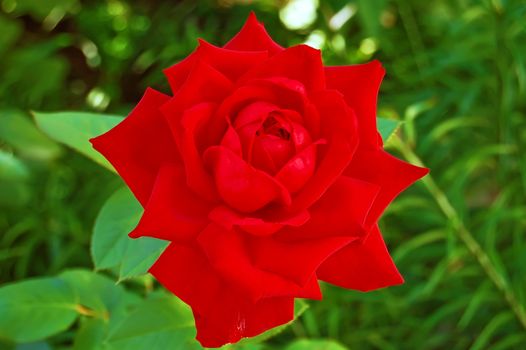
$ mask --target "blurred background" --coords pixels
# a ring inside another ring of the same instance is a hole
[[[389,151],[416,164],[421,161],[432,170],[430,175],[399,197],[382,218],[383,232],[395,260],[406,281],[405,285],[365,294],[324,286],[324,301],[310,303],[310,307],[291,327],[265,343],[264,348],[283,349],[297,338],[332,339],[349,349],[526,349],[526,95],[526,2],[519,0],[289,0],[124,1],[120,0],[0,0],[0,285],[36,276],[51,276],[71,267],[93,268],[89,245],[95,217],[108,196],[121,185],[120,179],[94,163],[45,137],[33,124],[29,111],[81,110],[125,115],[137,102],[147,86],[169,92],[161,70],[188,55],[196,46],[199,37],[221,46],[238,31],[252,9],[276,41],[284,46],[303,43],[322,49],[326,65],[361,63],[377,57],[388,71],[379,98],[379,116],[403,121],[396,134],[385,144]],[[75,328],[32,347],[70,349]]]

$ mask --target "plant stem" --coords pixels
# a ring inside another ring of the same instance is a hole
[[[518,320],[524,329],[526,329],[526,312],[513,291],[504,277],[500,275],[488,256],[471,233],[465,226],[457,212],[445,194],[439,187],[430,174],[429,174],[421,180],[436,201],[438,205],[450,222],[454,230],[458,236],[478,262],[487,275],[496,287],[502,294]],[[421,160],[408,145],[403,142],[398,135],[394,135],[392,142],[400,151],[407,160],[413,164],[420,166],[424,166]]]

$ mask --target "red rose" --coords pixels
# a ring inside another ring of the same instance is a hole
[[[201,40],[199,46],[189,57],[165,71],[173,92],[173,97],[148,89],[138,105],[125,120],[107,133],[92,140],[93,146],[110,161],[145,208],[143,217],[131,237],[150,236],[172,242],[150,271],[163,285],[191,306],[195,317],[198,339],[204,347],[215,347],[255,335],[293,319],[294,298],[322,299],[317,279],[346,288],[366,291],[402,283],[403,279],[392,262],[377,226],[378,217],[396,195],[428,172],[393,157],[384,151],[376,126],[376,98],[384,72],[379,62],[350,66],[324,67],[319,51],[302,44],[285,49],[274,43],[253,13],[240,32],[221,49]]]

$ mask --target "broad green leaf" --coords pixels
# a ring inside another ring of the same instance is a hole
[[[113,194],[104,205],[97,217],[92,238],[92,255],[96,269],[117,268],[120,272],[120,280],[146,273],[149,268],[167,246],[168,242],[145,237],[136,239],[129,238],[128,234],[137,224],[142,214],[143,210],[131,192],[126,188],[122,188]]]
[[[331,340],[318,340],[303,339],[295,341],[285,348],[285,350],[347,350],[347,348],[336,342]]]
[[[125,290],[122,285],[118,285],[111,279],[95,272],[86,270],[70,270],[62,273],[59,277],[70,285],[75,292],[76,298],[76,303],[89,311],[89,315],[80,319],[80,326],[75,335],[73,350],[103,350],[103,340],[107,337],[110,325],[120,323],[129,313],[134,307],[142,301],[140,297]]]
[[[152,296],[142,304],[111,332],[107,340],[111,349],[128,349],[141,350],[160,349],[181,350],[202,349],[195,339],[195,329],[193,316],[189,308],[181,301],[175,297],[162,294]]]
[[[0,111],[0,140],[4,141],[15,149],[19,153],[33,158],[42,159],[52,159],[60,154],[60,148],[56,143],[51,140],[38,129],[35,126],[26,116],[23,112],[13,109]]]
[[[72,350],[102,350],[105,348],[103,342],[107,333],[108,329],[108,323],[101,319],[85,318],[80,321],[80,325],[78,330],[76,331]]]
[[[397,129],[400,126],[400,122],[396,120],[382,118],[378,117],[377,120],[377,127],[378,131],[382,137],[383,141],[386,142],[389,138]]]
[[[83,154],[98,163],[113,171],[115,171],[109,162],[99,153],[93,148],[89,140],[106,132],[123,120],[120,116],[98,114],[82,112],[66,112],[48,113],[34,112],[34,117],[37,124],[41,130],[51,138],[68,146]]]
[[[148,271],[148,270],[158,258],[170,242],[148,237],[142,237],[137,239],[128,239],[128,247],[120,268],[120,280],[144,274]]]
[[[143,210],[141,206],[128,189],[123,187],[115,192],[105,203],[99,213],[96,219],[92,239],[91,250],[94,263],[97,269],[102,269],[115,267],[120,265],[124,258],[130,238],[127,235],[137,224],[142,214]]]
[[[93,317],[107,320],[110,318],[118,317],[126,313],[127,309],[131,306],[139,302],[140,298],[134,294],[127,292],[121,285],[117,285],[113,280],[100,274],[91,271],[78,269],[80,270],[70,270],[62,273],[59,277],[68,283],[74,291],[76,297],[75,302],[78,304],[88,308],[94,312]]]
[[[39,278],[7,285],[0,288],[0,338],[8,339],[17,342],[30,342],[40,340],[69,328],[77,317],[74,291],[67,283],[58,278]]]

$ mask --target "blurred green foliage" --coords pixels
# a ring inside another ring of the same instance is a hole
[[[150,310],[178,308],[177,304],[163,305],[147,277],[134,278],[115,286],[110,278],[75,268],[93,269],[90,243],[96,216],[106,199],[123,185],[112,173],[51,140],[30,120],[29,111],[79,110],[124,115],[137,102],[147,85],[168,92],[162,69],[190,54],[199,37],[223,45],[241,26],[250,10],[255,10],[273,37],[284,46],[305,42],[322,49],[325,64],[351,64],[379,58],[388,71],[380,95],[379,116],[404,122],[386,146],[394,153],[432,168],[429,176],[394,202],[382,220],[385,237],[407,284],[364,295],[324,285],[324,302],[312,302],[298,322],[264,343],[243,345],[245,349],[342,349],[333,340],[307,342],[296,338],[333,339],[349,349],[526,349],[526,78],[526,2],[519,0],[329,0],[201,1],[45,0],[0,0],[0,256],[0,284],[41,276],[68,303],[73,295],[80,304],[64,311],[68,322],[34,330],[54,335],[53,328],[65,332],[28,345],[1,345],[18,349],[96,349],[100,338],[118,348],[130,348],[128,329],[152,315]],[[123,326],[107,331],[99,316],[116,307],[123,310],[132,304],[137,306]],[[6,287],[2,293],[11,293],[37,309],[39,300]],[[2,317],[13,305],[0,305],[0,339],[2,334]],[[23,342],[42,338],[26,334],[18,339]],[[77,309],[81,303],[90,309]]]

